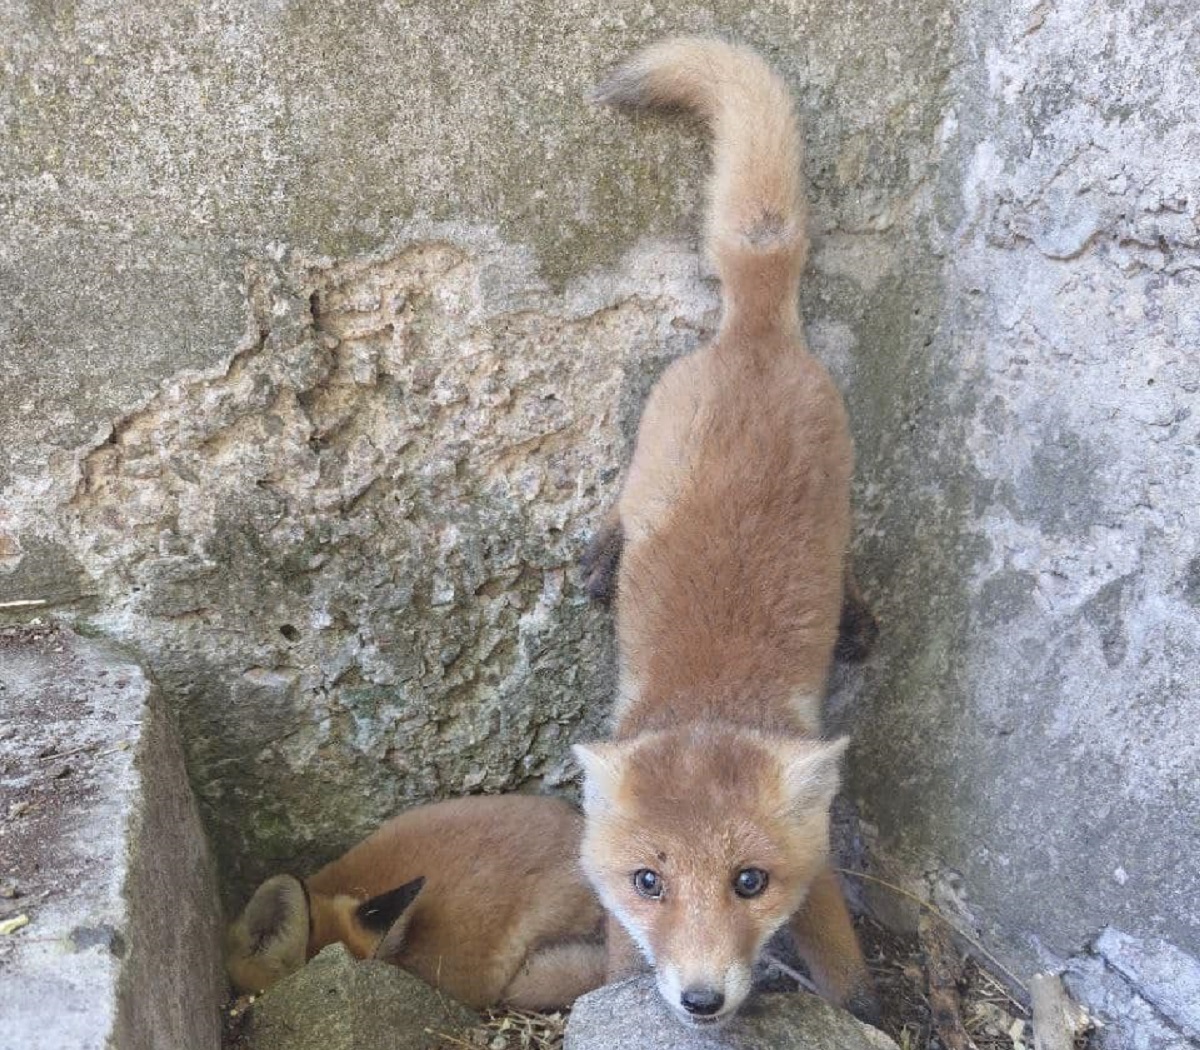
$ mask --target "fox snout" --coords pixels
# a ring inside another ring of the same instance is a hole
[[[659,965],[658,984],[660,992],[669,1005],[686,1021],[697,1025],[719,1024],[733,1016],[749,994],[751,987],[751,964],[738,961],[703,975],[695,971],[686,975],[668,963]]]
[[[651,936],[654,945],[658,988],[665,1000],[682,1019],[693,1024],[721,1023],[735,1015],[752,990],[752,966],[767,932],[743,909],[697,894],[691,901],[668,901]],[[680,887],[681,895],[687,895],[686,887]]]
[[[710,1017],[719,1013],[725,1003],[725,998],[722,992],[703,986],[685,989],[680,996],[682,1006],[689,1013],[698,1017]]]

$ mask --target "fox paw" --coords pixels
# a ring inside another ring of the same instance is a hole
[[[870,609],[862,599],[847,595],[843,603],[835,648],[835,658],[845,663],[856,663],[864,661],[872,650],[879,633],[878,622]]]
[[[851,1014],[859,1020],[875,1027],[879,1027],[881,1016],[881,1009],[879,1001],[874,989],[868,981],[865,985],[860,985],[845,1001],[844,1006]]]
[[[618,572],[623,544],[623,529],[619,523],[602,527],[591,540],[580,559],[579,564],[584,589],[591,599],[603,604],[611,603],[616,593]]]

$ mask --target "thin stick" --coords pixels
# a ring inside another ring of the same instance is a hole
[[[65,751],[55,752],[37,757],[39,761],[47,762],[62,758],[71,756],[86,751],[93,750],[99,746],[99,742],[92,742]]]
[[[0,610],[36,607],[44,606],[49,604],[48,600],[42,599],[35,599],[31,600],[13,600],[5,602],[0,602]]]
[[[478,1050],[478,1048],[472,1044],[456,1037],[449,1033],[436,1030],[427,1027],[423,1030],[428,1034],[433,1035],[440,1039],[447,1041],[457,1046],[465,1047],[469,1050]]]
[[[819,994],[815,985],[808,977],[788,965],[772,953],[763,953],[762,958],[769,964],[775,967],[785,975],[796,981],[800,987],[815,994]]]
[[[918,922],[918,939],[925,956],[927,992],[934,1027],[941,1042],[949,1050],[976,1050],[963,1024],[961,1000],[958,987],[963,975],[963,962],[944,927],[934,922],[932,915],[923,914]]]
[[[933,905],[907,890],[883,879],[865,873],[843,868],[833,869],[841,874],[872,882],[889,889],[913,902],[943,923],[975,949],[1025,994],[1030,994],[1027,985],[1001,963],[976,939],[962,930],[938,911]]]

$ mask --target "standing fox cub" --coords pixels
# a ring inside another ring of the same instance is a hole
[[[601,909],[577,867],[582,819],[568,804],[552,798],[516,795],[462,799],[415,808],[390,820],[367,839],[305,881],[283,874],[263,882],[227,935],[227,969],[238,990],[259,992],[298,968],[325,946],[340,941],[358,958],[372,957],[398,964],[472,1008],[504,1003],[519,1008],[541,1010],[562,1007],[603,982],[605,970]]]
[[[851,520],[849,492],[853,454],[843,402],[825,368],[807,351],[799,325],[797,287],[807,254],[799,133],[787,87],[755,53],[716,40],[679,38],[644,50],[598,89],[596,98],[610,104],[690,110],[707,120],[715,140],[706,243],[723,285],[723,317],[713,343],[669,367],[648,397],[624,488],[588,559],[614,565],[620,672],[612,741],[575,748],[585,772],[583,866],[608,910],[609,978],[638,967],[638,950],[652,966],[665,1001],[688,1023],[717,1023],[732,1017],[751,990],[752,966],[771,934],[788,923],[820,992],[869,1020],[878,1014],[872,987],[836,877],[827,863],[829,811],[845,741],[822,741],[819,713],[839,627]]]

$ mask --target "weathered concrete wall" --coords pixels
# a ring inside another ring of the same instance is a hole
[[[1054,964],[1109,924],[1200,952],[1200,676],[1197,440],[1200,379],[1200,26],[1193,4],[1063,2],[973,5],[962,27],[955,84],[939,134],[946,150],[934,196],[930,244],[944,255],[944,287],[922,362],[928,384],[879,428],[853,385],[866,454],[863,559],[886,623],[885,653],[862,680],[857,785],[892,849],[903,844],[954,873],[940,888],[998,940],[1016,965]]]
[[[1198,752],[1196,482],[1199,32],[1190,0],[910,0],[906,3],[545,3],[115,3],[20,6],[0,11],[0,599],[43,599],[140,648],[180,713],[196,787],[231,885],[329,854],[407,800],[563,778],[567,741],[600,725],[611,681],[608,617],[584,604],[569,567],[615,485],[640,397],[668,357],[693,347],[715,321],[716,289],[694,253],[704,153],[691,130],[590,112],[581,94],[598,72],[642,42],[679,30],[720,31],[762,47],[794,83],[807,124],[816,252],[802,299],[811,339],[845,384],[859,443],[860,569],[886,629],[873,661],[839,680],[832,719],[856,733],[850,785],[883,855],[902,860],[1020,969],[1074,954],[1106,923],[1197,952]]]
[[[568,736],[593,732],[607,709],[612,654],[607,615],[588,608],[568,571],[617,480],[641,397],[667,358],[691,348],[715,320],[716,290],[692,251],[705,153],[699,136],[592,112],[581,100],[588,83],[638,42],[678,29],[722,30],[760,42],[811,39],[812,48],[773,48],[813,112],[813,174],[828,235],[813,296],[815,337],[845,360],[859,328],[908,310],[937,280],[897,249],[913,189],[927,182],[951,35],[939,3],[914,8],[896,21],[897,44],[886,54],[861,46],[853,19],[832,21],[813,11],[624,7],[593,14],[550,4],[281,7],[223,3],[183,11],[172,4],[28,9],[7,15],[6,183],[4,375],[10,377],[0,430],[5,596],[48,599],[141,648],[180,710],[196,784],[224,867],[236,880],[330,853],[405,801],[562,776]]]

